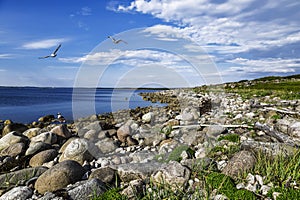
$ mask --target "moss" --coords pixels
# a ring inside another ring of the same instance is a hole
[[[94,196],[90,199],[93,200],[127,200],[128,198],[124,195],[122,195],[119,193],[120,189],[118,188],[113,188],[109,190],[108,190],[102,194],[100,195],[99,196],[94,194]]]
[[[218,139],[218,141],[225,140],[227,140],[233,142],[239,142],[240,140],[240,136],[237,134],[227,134],[229,135],[220,136]]]
[[[226,175],[217,172],[213,172],[209,174],[208,174],[206,178],[206,181],[211,188],[212,186],[212,189],[215,189],[220,193],[226,196],[230,199],[237,199],[235,200],[242,199],[249,200],[254,199],[252,200],[256,199],[254,194],[252,192],[245,190],[237,190],[234,182],[233,179]]]

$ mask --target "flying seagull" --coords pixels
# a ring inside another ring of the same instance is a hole
[[[59,44],[57,48],[56,48],[54,52],[49,55],[43,57],[39,57],[39,59],[50,58],[48,57],[53,57],[53,58],[57,56],[57,52],[61,46],[61,44]]]
[[[118,40],[112,37],[113,36],[109,36],[107,37],[111,39],[113,43],[117,44],[121,42],[125,42],[123,43],[127,44],[127,42],[123,40],[119,39]]]

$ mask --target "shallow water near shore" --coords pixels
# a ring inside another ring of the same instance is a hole
[[[85,110],[85,107],[80,108],[82,111],[82,116],[78,117],[85,117],[94,114],[100,114],[113,111],[117,109],[122,109],[151,106],[161,106],[162,104],[145,101],[139,95],[140,92],[154,92],[158,90],[138,89],[123,89],[101,88],[94,89],[84,88],[77,90],[76,98],[73,97],[73,88],[50,88],[28,87],[0,87],[0,119],[3,120],[9,119],[15,122],[24,123],[30,123],[38,120],[39,117],[51,114],[55,116],[59,111],[68,120],[73,120],[73,104],[75,100],[78,105],[86,105],[90,102],[93,101],[95,109]]]

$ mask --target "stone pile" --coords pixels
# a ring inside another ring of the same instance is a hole
[[[75,122],[70,124],[53,124],[44,122],[34,123],[30,125],[22,125],[6,121],[2,129],[2,136],[0,140],[0,199],[39,199],[43,200],[52,199],[90,199],[95,193],[99,195],[113,187],[121,187],[121,193],[132,199],[143,195],[145,191],[150,191],[149,180],[154,184],[167,183],[173,190],[179,188],[190,192],[194,186],[199,184],[199,180],[191,175],[195,167],[211,166],[215,165],[220,172],[234,178],[252,168],[255,164],[255,152],[260,150],[274,154],[284,153],[289,156],[298,149],[300,144],[300,122],[297,117],[275,110],[266,109],[267,105],[262,104],[263,100],[244,100],[235,94],[196,94],[189,90],[176,89],[151,93],[142,93],[143,98],[155,102],[169,103],[167,107],[151,107],[126,110],[79,119]],[[260,195],[265,195],[273,183],[264,183],[262,176],[249,174],[246,182],[237,184],[237,189],[245,189],[255,193],[260,190]],[[299,102],[290,101],[284,109],[294,108],[294,112],[300,112]],[[253,127],[257,122],[271,129],[265,129],[261,126]],[[237,139],[231,140],[225,138],[230,135],[234,135]],[[223,153],[235,150],[230,156]],[[218,198],[221,194],[215,194],[214,198]]]

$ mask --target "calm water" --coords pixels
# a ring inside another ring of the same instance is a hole
[[[161,104],[152,104],[151,102],[143,101],[141,97],[137,94],[144,91],[153,92],[156,90],[145,90],[123,89],[91,89],[83,88],[79,89],[67,88],[46,88],[24,87],[0,87],[0,119],[4,120],[6,119],[10,119],[15,122],[28,123],[38,120],[39,117],[50,114],[56,115],[59,111],[68,120],[73,120],[73,116],[75,118],[88,116],[94,114],[99,114],[114,111],[121,109],[134,108],[138,106],[145,107],[150,105],[157,106]]]

